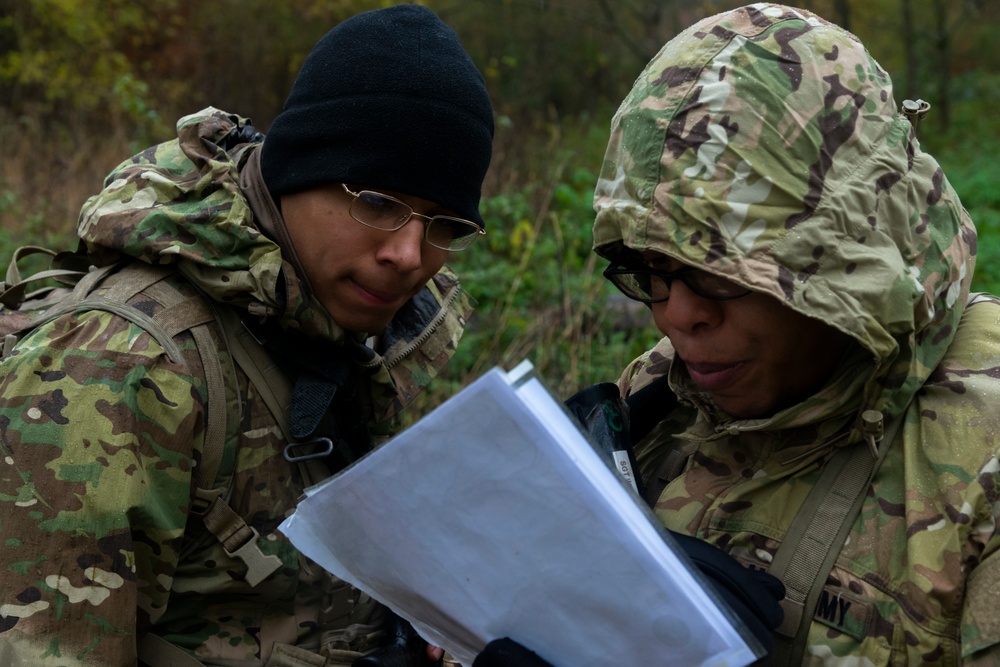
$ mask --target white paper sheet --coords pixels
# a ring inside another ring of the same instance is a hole
[[[508,635],[558,667],[605,667],[609,665],[747,665],[755,659],[753,652],[669,547],[619,481],[541,384],[532,378],[515,388],[503,372],[495,368],[396,438],[314,490],[280,528],[303,553],[339,577],[364,590],[411,622],[425,639],[446,649],[467,667],[489,640]]]

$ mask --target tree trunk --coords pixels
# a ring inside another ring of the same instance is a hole
[[[851,17],[850,4],[849,0],[835,0],[836,23],[845,30],[851,31]]]
[[[902,35],[906,72],[905,85],[902,91],[903,95],[901,99],[915,99],[919,97],[918,86],[918,73],[919,62],[916,55],[917,51],[916,46],[917,37],[914,22],[912,0],[899,0],[902,12]]]
[[[937,55],[934,59],[936,76],[936,93],[937,99],[933,113],[940,129],[945,132],[950,126],[950,61],[951,43],[947,15],[947,0],[934,0],[933,6],[936,26],[935,50]]]

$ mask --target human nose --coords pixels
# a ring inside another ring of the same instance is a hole
[[[692,291],[682,280],[674,279],[669,286],[669,300],[651,304],[652,313],[657,327],[663,335],[670,336],[671,331],[687,334],[695,334],[702,330],[709,329],[719,324],[722,319],[722,302],[700,296]]]
[[[388,233],[379,247],[378,254],[379,260],[391,263],[400,271],[411,271],[420,268],[423,260],[422,254],[426,223],[419,214],[413,213],[403,226],[392,232]]]

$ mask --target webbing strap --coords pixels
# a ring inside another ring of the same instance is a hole
[[[206,432],[200,464],[192,471],[196,487],[205,488],[214,484],[223,456],[226,442],[227,416],[225,383],[218,350],[206,323],[202,322],[190,329],[201,360],[207,387],[207,401]],[[189,313],[178,310],[172,314],[178,318]],[[190,302],[186,301],[176,305],[180,307],[188,306]],[[209,316],[214,322],[214,314],[209,311]],[[204,307],[204,302],[199,300]]]
[[[79,281],[74,289],[74,294],[86,295],[92,291],[98,283],[102,282],[105,278],[120,268],[120,264],[113,264],[98,268],[92,268]]]
[[[220,495],[216,497],[202,518],[207,528],[221,543],[229,556],[242,560],[247,567],[246,580],[251,587],[255,587],[283,565],[281,559],[275,555],[266,555],[261,551],[259,543],[259,533],[255,528],[248,526],[245,522]]]
[[[776,630],[775,647],[771,653],[756,663],[767,667],[800,665],[802,661],[816,604],[832,568],[860,510],[875,472],[890,447],[904,417],[900,416],[893,420],[881,442],[876,459],[862,442],[840,449],[824,467],[820,477],[786,531],[784,540],[776,552],[769,572],[783,581],[786,587],[786,597],[782,604],[785,615],[782,625]]]
[[[288,420],[293,393],[292,384],[276,364],[271,356],[243,324],[235,312],[227,309],[220,314],[220,320],[230,352],[240,367],[245,372],[265,404],[276,419],[286,442],[290,443],[294,442]],[[304,486],[309,487],[331,476],[329,468],[321,459],[307,459],[296,462],[303,479]]]
[[[187,300],[167,307],[157,313],[154,320],[172,337],[186,330],[191,330],[214,320],[214,316],[211,311],[200,297],[192,297]]]
[[[15,249],[7,268],[4,281],[8,285],[13,285],[21,282],[22,278],[17,263],[23,258],[35,254],[44,254],[53,257],[57,254],[54,250],[41,246],[31,245],[25,245]]]
[[[834,548],[839,533],[844,533],[852,527],[855,503],[860,507],[874,461],[867,449],[859,444],[841,450],[827,463],[820,478],[786,532],[786,539],[779,548],[769,571],[783,581],[786,587],[786,597],[782,604],[785,616],[782,625],[778,628],[775,648],[764,664],[795,665],[801,663],[801,654],[796,657],[795,636],[807,632],[813,617],[805,611],[814,608],[815,603],[839,550]],[[813,587],[818,580],[821,585]]]
[[[202,296],[191,296],[178,301],[165,295],[155,294],[162,290],[174,290],[167,285],[160,283],[146,290],[145,293],[149,294],[164,306],[153,318],[171,338],[184,331],[189,330],[193,332],[198,327],[215,321],[215,313]]]
[[[282,643],[274,643],[270,657],[264,667],[329,667],[326,657],[302,648]]]
[[[150,667],[205,667],[203,663],[173,644],[159,636],[148,632],[137,647],[137,656],[140,662]]]
[[[104,294],[94,292],[96,286],[116,270],[120,265],[109,265],[86,273],[77,284],[70,295],[58,301],[49,309],[32,321],[30,328],[68,313],[91,309],[110,312],[136,324],[158,341],[171,361],[177,363],[181,361],[182,355],[179,347],[173,339],[175,335],[189,326],[177,329],[177,321],[167,321],[175,331],[168,331],[153,317],[128,304],[128,300],[173,272],[171,267],[152,267],[144,264],[136,263],[127,265],[110,278],[112,285]],[[184,298],[176,289],[161,289],[158,299],[165,307]],[[194,325],[205,318],[198,316],[189,325]]]
[[[77,279],[85,275],[78,271],[63,269],[47,269],[34,274],[28,279],[14,283],[0,283],[0,305],[7,308],[15,309],[24,301],[26,289],[29,284],[47,279],[63,278],[72,279]]]
[[[134,263],[128,266],[117,275],[114,282],[104,295],[85,300],[84,304],[98,299],[107,306],[126,302],[141,293],[156,301],[164,307],[149,319],[140,311],[130,306],[125,306],[129,311],[125,316],[141,325],[156,338],[168,353],[175,352],[177,356],[175,361],[180,359],[180,351],[172,339],[182,331],[189,331],[194,339],[206,381],[207,402],[206,431],[201,462],[193,471],[195,486],[199,488],[211,486],[215,481],[225,448],[227,420],[225,380],[217,347],[208,325],[216,320],[215,314],[204,298],[198,295],[185,296],[174,287],[161,281],[174,272],[173,268]]]
[[[68,304],[62,308],[57,308],[46,313],[46,317],[57,316],[76,311],[93,310],[101,310],[113,313],[136,324],[156,340],[164,349],[165,354],[173,363],[179,363],[183,360],[180,348],[166,330],[151,317],[126,303],[110,300],[102,296],[95,295],[84,299],[75,304]]]
[[[218,321],[225,342],[229,337],[223,324],[226,316],[236,317],[229,308],[223,308],[224,315],[218,316],[197,296],[198,305],[191,299],[172,304],[157,315],[163,315],[161,324],[167,328],[189,328],[183,324],[191,317],[200,322],[190,329],[201,360],[207,386],[207,399],[206,432],[201,462],[193,471],[195,489],[191,512],[200,516],[207,529],[219,540],[228,555],[243,561],[247,568],[245,579],[250,586],[257,586],[282,566],[282,562],[277,555],[265,555],[260,548],[258,531],[247,523],[229,504],[226,488],[213,488],[225,451],[228,417],[225,382],[218,348],[209,328],[209,322]]]
[[[155,266],[139,262],[132,262],[118,273],[105,295],[107,299],[114,301],[125,302],[177,270],[172,266]]]
[[[292,395],[292,386],[267,352],[241,322],[238,315],[229,308],[220,313],[220,319],[231,354],[260,394],[261,398],[276,418],[286,441],[292,441],[288,418]]]
[[[57,252],[41,246],[25,245],[15,249],[9,263],[3,280],[0,284],[0,306],[13,310],[18,308],[26,297],[25,293],[28,285],[48,279],[54,279],[65,284],[73,284],[77,282],[85,275],[85,271],[58,267],[52,268]],[[50,256],[50,268],[38,272],[26,278],[22,278],[18,263],[22,259],[34,254],[42,254]]]

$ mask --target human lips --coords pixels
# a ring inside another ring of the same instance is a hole
[[[717,391],[735,382],[739,377],[746,364],[745,362],[695,362],[685,361],[685,365],[692,380],[701,388],[707,391]]]
[[[372,305],[381,306],[389,306],[398,303],[406,298],[409,294],[396,290],[388,291],[379,289],[369,285],[363,284],[354,279],[353,282],[362,300]]]

